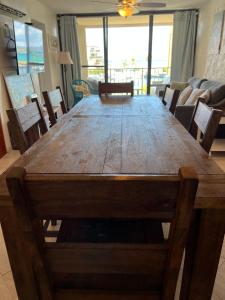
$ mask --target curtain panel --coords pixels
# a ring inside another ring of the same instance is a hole
[[[64,91],[66,97],[67,97],[68,101],[69,109],[73,106],[74,101],[71,86],[72,80],[77,80],[81,79],[81,67],[79,47],[77,28],[76,17],[74,16],[60,16],[59,22],[60,28],[61,50],[64,51],[69,51],[73,61],[73,65],[68,65],[64,66],[66,72],[62,72]]]
[[[189,78],[193,76],[194,71],[195,49],[196,38],[197,24],[197,19],[198,17],[196,11],[187,11],[183,12],[176,12],[174,15],[173,43],[172,55],[171,78],[172,81],[181,81],[186,82]]]

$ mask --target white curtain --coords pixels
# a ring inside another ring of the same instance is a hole
[[[171,73],[171,77],[172,81],[186,81],[193,76],[194,69],[195,49],[196,34],[197,24],[197,15],[196,11],[186,11],[184,12],[176,12],[174,15],[174,20],[173,41],[172,58]]]
[[[64,89],[67,91],[68,95],[67,95],[69,107],[70,109],[73,105],[74,100],[72,92],[71,87],[72,80],[81,79],[81,68],[80,57],[78,37],[77,30],[76,17],[74,16],[61,16],[60,19],[60,34],[62,51],[69,51],[72,59],[73,61],[73,65],[67,65],[66,68],[66,73],[63,72],[63,79]]]

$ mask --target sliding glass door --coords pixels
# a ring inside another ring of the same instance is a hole
[[[108,17],[96,17],[78,18],[78,28],[82,67],[82,75],[83,79],[88,80],[115,82],[123,82],[134,81],[134,92],[139,95],[152,94],[158,93],[159,88],[170,82],[172,40],[173,24],[173,14],[167,15],[163,14],[161,15],[140,15],[124,18],[116,16]]]
[[[149,33],[149,16],[132,16],[134,17],[125,19],[120,17],[109,17],[108,22],[108,77],[110,82],[128,82],[132,80],[134,81],[134,90],[135,94],[146,94],[147,90],[148,57]]]
[[[87,80],[92,79],[98,81],[105,81],[105,68],[104,45],[103,22],[102,17],[91,17],[87,18],[77,18],[77,26],[79,41],[80,53],[81,57],[82,73],[82,79]]]
[[[173,15],[155,15],[153,19],[152,42],[151,65],[151,94],[156,94],[161,87],[170,82],[171,66],[172,43],[173,25]]]

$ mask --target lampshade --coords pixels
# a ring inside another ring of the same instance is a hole
[[[129,5],[123,5],[123,6],[118,8],[118,12],[120,16],[125,17],[132,16],[134,12],[134,7]]]
[[[73,64],[73,61],[71,57],[70,52],[66,51],[60,51],[59,53],[58,51],[57,58],[57,62],[60,64],[65,65],[69,65]]]

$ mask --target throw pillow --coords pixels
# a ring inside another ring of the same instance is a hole
[[[210,101],[211,95],[211,91],[210,90],[206,90],[203,94],[202,93],[200,97],[205,100],[205,103],[208,103]]]
[[[75,91],[80,92],[84,93],[83,94],[83,97],[88,97],[90,94],[88,87],[86,85],[80,84],[82,85],[75,85],[73,86],[75,90]]]
[[[178,99],[177,105],[184,105],[190,96],[193,90],[191,86],[189,86],[185,88],[181,93]]]
[[[188,85],[188,83],[186,82],[178,82],[172,81],[170,84],[170,88],[173,89],[180,90],[178,91],[183,91]]]
[[[201,95],[205,93],[205,90],[201,89],[194,89],[186,102],[185,105],[195,105],[197,102],[199,97],[201,97]]]

